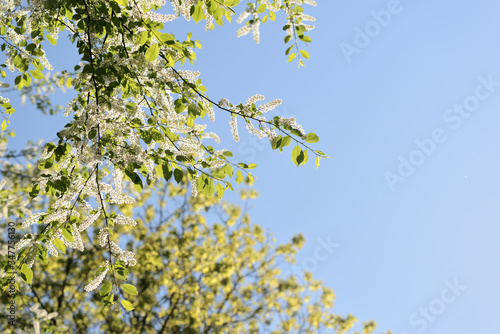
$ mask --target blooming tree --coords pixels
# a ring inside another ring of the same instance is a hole
[[[198,72],[182,69],[186,61],[192,64],[201,45],[189,32],[183,40],[168,31],[170,22],[179,19],[204,23],[207,30],[231,21],[240,0],[173,0],[169,1],[159,0],[27,0],[0,0],[0,42],[5,61],[1,73],[6,82],[0,82],[0,88],[8,90],[9,82],[43,110],[54,113],[58,108],[52,108],[43,91],[52,84],[73,89],[77,96],[64,108],[64,115],[71,119],[57,134],[58,141],[46,144],[35,166],[31,166],[29,186],[15,165],[4,163],[3,178],[1,182],[2,218],[19,218],[27,232],[16,245],[17,255],[9,264],[18,268],[25,282],[33,284],[33,267],[36,261],[46,263],[68,248],[87,253],[97,245],[105,251],[92,276],[85,282],[84,291],[91,292],[100,287],[103,281],[107,281],[103,302],[111,306],[121,290],[129,294],[137,288],[125,282],[127,269],[137,264],[137,256],[120,238],[123,226],[137,228],[137,221],[122,211],[123,207],[134,203],[143,191],[156,188],[160,180],[189,184],[192,196],[222,197],[226,189],[233,189],[233,182],[252,181],[250,170],[256,164],[236,163],[227,149],[216,149],[206,143],[210,140],[220,143],[218,135],[207,131],[202,121],[205,117],[215,122],[217,112],[230,114],[230,127],[235,141],[239,141],[238,122],[243,124],[251,134],[269,139],[271,148],[282,150],[293,142],[292,160],[297,166],[307,163],[310,154],[315,156],[317,167],[324,153],[310,148],[309,144],[319,140],[315,133],[306,133],[294,118],[266,117],[282,101],[278,100],[265,102],[263,95],[256,95],[241,103],[222,98],[217,102],[208,95]],[[296,60],[302,67],[309,54],[299,46],[312,40],[305,34],[314,27],[303,22],[315,20],[303,12],[303,5],[316,5],[313,0],[258,0],[246,5],[237,21],[244,24],[237,32],[238,37],[252,32],[255,42],[259,42],[259,26],[283,14],[287,22],[284,27],[287,61]],[[73,70],[50,77],[41,72],[53,69],[43,49],[47,42],[56,46],[60,34],[67,34],[81,56]],[[11,126],[9,116],[16,111],[8,98],[0,96],[2,140],[5,145]],[[129,311],[135,307],[123,297],[120,304]],[[86,236],[89,229],[94,239],[87,242]],[[35,154],[28,149],[24,156]],[[4,277],[4,288],[8,283],[8,277]]]

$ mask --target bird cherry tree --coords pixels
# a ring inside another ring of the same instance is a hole
[[[293,142],[292,160],[297,166],[307,163],[310,154],[316,156],[316,166],[325,155],[322,151],[310,149],[309,144],[319,141],[315,133],[306,133],[294,118],[266,117],[282,101],[276,100],[265,102],[263,95],[256,95],[243,102],[232,102],[225,98],[214,99],[203,85],[198,72],[182,69],[186,61],[192,64],[201,45],[190,33],[180,36],[169,30],[169,22],[180,19],[197,22],[204,21],[207,30],[232,20],[240,0],[26,0],[1,0],[0,29],[1,49],[5,58],[1,72],[6,82],[0,85],[5,89],[10,83],[21,92],[47,79],[42,71],[53,69],[43,49],[47,43],[56,45],[61,35],[67,34],[80,56],[72,71],[63,72],[60,83],[76,91],[76,97],[64,107],[64,114],[71,120],[57,133],[58,141],[47,143],[37,162],[38,173],[27,192],[31,201],[42,201],[45,205],[38,213],[30,210],[30,200],[11,200],[14,180],[4,179],[4,218],[17,217],[23,221],[22,227],[27,232],[16,245],[16,256],[11,265],[19,269],[23,280],[31,285],[34,279],[32,269],[36,261],[44,263],[68,247],[83,253],[93,247],[102,247],[107,253],[83,289],[88,292],[97,289],[104,280],[109,280],[109,292],[102,302],[114,305],[113,293],[118,297],[120,289],[127,293],[136,291],[135,286],[125,283],[125,271],[137,264],[136,254],[124,246],[117,231],[121,225],[136,226],[136,221],[122,212],[119,206],[134,203],[138,194],[147,188],[154,189],[159,180],[189,183],[192,195],[222,196],[227,189],[233,190],[233,184],[253,177],[248,171],[257,165],[233,162],[232,153],[226,149],[216,149],[206,143],[210,140],[220,143],[218,135],[208,131],[201,121],[206,118],[214,122],[218,113],[230,114],[230,126],[234,140],[238,141],[239,122],[252,134],[269,139],[271,148],[281,150]],[[310,55],[299,46],[312,40],[305,34],[314,27],[304,22],[315,20],[304,13],[304,5],[316,5],[312,0],[258,0],[246,5],[237,21],[244,24],[237,32],[238,37],[252,32],[255,41],[259,42],[259,25],[276,19],[279,14],[285,16],[284,37],[289,61],[297,60],[300,66]],[[0,97],[3,117],[1,127],[4,132],[17,125],[8,121],[15,108],[7,97]],[[89,228],[97,238],[87,244],[81,237]],[[123,298],[120,303],[127,309],[134,308]]]

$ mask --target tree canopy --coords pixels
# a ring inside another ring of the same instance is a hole
[[[155,332],[176,333],[261,332],[267,328],[281,332],[313,333],[330,328],[342,333],[350,329],[354,321],[353,316],[341,317],[330,313],[334,294],[306,273],[301,285],[295,276],[282,276],[276,266],[278,259],[292,260],[303,239],[298,235],[290,244],[275,246],[259,227],[251,224],[239,208],[221,202],[224,192],[243,182],[252,184],[254,163],[237,163],[232,153],[220,144],[219,135],[206,130],[205,118],[212,121],[227,114],[234,140],[239,141],[238,121],[252,134],[268,140],[272,149],[281,151],[292,143],[291,158],[297,166],[305,164],[314,155],[317,167],[326,154],[309,146],[319,141],[317,134],[306,132],[294,118],[266,117],[281,101],[266,101],[262,95],[253,95],[246,101],[232,102],[225,98],[214,99],[202,83],[199,72],[183,69],[185,62],[193,64],[202,45],[190,32],[169,31],[169,22],[179,19],[204,23],[207,30],[231,21],[236,11],[242,9],[237,37],[252,33],[255,42],[259,43],[259,27],[283,14],[285,54],[302,67],[309,55],[300,45],[312,41],[307,34],[314,26],[304,23],[315,19],[304,13],[305,5],[316,5],[312,0],[259,0],[237,7],[239,0],[172,0],[167,3],[161,0],[70,0],[2,1],[0,5],[0,38],[3,57],[0,104],[3,117],[1,138],[2,150],[0,196],[5,230],[10,232],[10,220],[22,221],[22,238],[3,255],[3,288],[9,292],[13,272],[18,272],[24,283],[15,283],[19,303],[35,317],[35,329],[42,322],[44,332]],[[60,109],[70,120],[57,134],[58,140],[44,144],[32,142],[21,152],[10,152],[6,147],[13,128],[23,124],[11,124],[9,117],[18,108],[6,97],[10,84],[45,113],[56,114]],[[73,68],[51,76],[42,72],[54,69],[43,48],[49,43],[56,46],[61,35],[68,36],[80,55]],[[53,106],[47,93],[54,87],[72,89],[76,96],[64,107]],[[219,222],[207,223],[201,212],[220,210]],[[165,212],[165,198],[184,198],[169,214]],[[18,321],[27,329],[31,326],[26,318]],[[2,298],[8,306],[10,296],[6,292]],[[364,332],[370,332],[374,325],[368,322]],[[155,205],[147,204],[149,198],[159,201]],[[15,158],[25,159],[20,164],[12,163]],[[132,208],[144,208],[142,214]]]

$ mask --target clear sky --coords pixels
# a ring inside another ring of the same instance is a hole
[[[306,68],[298,69],[296,63],[286,63],[281,25],[269,23],[262,27],[261,44],[255,45],[250,35],[237,40],[235,24],[206,33],[202,24],[176,24],[165,28],[181,39],[190,30],[203,44],[196,63],[210,97],[216,100],[226,96],[233,102],[242,101],[259,92],[270,99],[281,98],[285,102],[276,110],[283,116],[295,116],[307,131],[317,132],[321,141],[314,146],[331,156],[315,171],[314,161],[298,169],[290,159],[291,147],[281,154],[271,150],[266,142],[255,140],[240,128],[241,142],[232,144],[227,115],[217,113],[218,124],[215,128],[229,144],[239,161],[258,163],[256,187],[261,195],[250,210],[254,221],[271,230],[281,243],[302,232],[308,241],[298,259],[298,266],[310,270],[337,293],[336,312],[343,314],[351,313],[362,320],[375,319],[381,330],[391,329],[395,334],[496,333],[500,325],[500,173],[500,115],[498,111],[500,104],[500,3],[485,0],[469,1],[389,0],[355,1],[318,1],[318,7],[306,6],[306,11],[317,19],[308,50],[311,56]],[[68,120],[51,118],[52,126],[41,127],[35,112],[25,107],[12,117],[14,127],[29,118],[31,127],[16,127],[18,136],[12,143],[18,146],[28,138],[54,139],[54,132]],[[59,67],[73,62],[71,53],[63,55],[53,54]]]

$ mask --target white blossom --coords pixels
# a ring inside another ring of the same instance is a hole
[[[233,139],[237,142],[239,141],[239,137],[237,123],[237,118],[235,117],[231,117],[230,122],[231,130],[232,136],[233,134]]]
[[[88,292],[92,291],[99,287],[106,275],[109,270],[108,261],[106,261],[105,264],[101,265],[101,267],[105,267],[104,271],[100,274],[87,285],[84,288],[85,291]]]
[[[136,226],[137,224],[137,223],[134,219],[121,215],[117,215],[115,219],[114,217],[112,220],[115,224],[121,225],[125,225]]]

